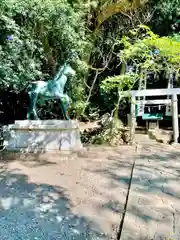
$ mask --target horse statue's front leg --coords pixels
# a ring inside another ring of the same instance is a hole
[[[60,97],[61,107],[64,117],[66,120],[70,120],[69,116],[67,115],[67,111],[69,107],[70,103],[70,97],[69,99],[68,95],[64,94],[64,95]]]
[[[31,92],[28,92],[29,98],[29,106],[27,112],[27,119],[30,120],[31,120],[31,116],[33,109],[32,99],[32,95]]]
[[[28,109],[27,118],[28,120],[32,120],[31,117],[32,113],[33,115],[33,120],[37,120],[39,119],[36,111],[36,103],[38,95],[36,92],[31,92],[27,93],[29,94],[30,101],[30,105]]]
[[[31,120],[31,112],[29,108],[28,107],[27,118],[29,120]]]

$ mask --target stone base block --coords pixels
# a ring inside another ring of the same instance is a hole
[[[50,120],[40,121],[33,121],[26,120],[22,121],[16,121],[15,124],[9,126],[9,130],[10,136],[8,140],[7,150],[14,151],[32,152],[39,151],[63,151],[74,151],[78,150],[82,148],[80,137],[80,132],[79,127],[77,121]]]

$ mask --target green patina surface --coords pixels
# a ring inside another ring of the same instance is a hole
[[[28,90],[29,97],[30,99],[30,103],[27,115],[27,119],[32,120],[37,120],[38,116],[36,110],[36,105],[38,97],[39,97],[43,100],[58,99],[60,100],[60,106],[63,113],[64,119],[69,120],[67,113],[68,107],[69,109],[70,100],[69,96],[65,93],[64,92],[64,88],[66,83],[69,76],[74,76],[75,72],[71,67],[67,60],[64,64],[59,70],[57,74],[54,79],[46,81],[39,81],[35,83],[32,83]]]

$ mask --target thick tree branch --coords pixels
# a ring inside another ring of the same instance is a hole
[[[83,114],[85,112],[86,108],[87,107],[92,94],[92,92],[94,88],[95,84],[99,74],[100,74],[107,69],[110,62],[112,58],[112,53],[113,55],[114,48],[116,44],[114,43],[111,49],[108,54],[107,58],[106,59],[106,63],[104,67],[102,68],[95,68],[91,66],[89,66],[89,69],[93,70],[94,72],[95,70],[95,76],[92,83],[91,87],[88,86],[89,90],[89,93],[87,99],[85,103],[85,106],[83,110]]]

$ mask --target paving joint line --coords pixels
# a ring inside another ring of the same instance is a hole
[[[117,231],[117,236],[116,240],[120,240],[121,238],[123,227],[126,214],[128,203],[130,192],[132,183],[133,175],[134,170],[136,162],[136,158],[134,158],[134,159],[131,170],[130,179],[127,193],[126,198],[125,205],[124,203],[124,208],[121,220],[119,226],[118,233]],[[137,146],[136,144],[135,150],[137,153]]]

